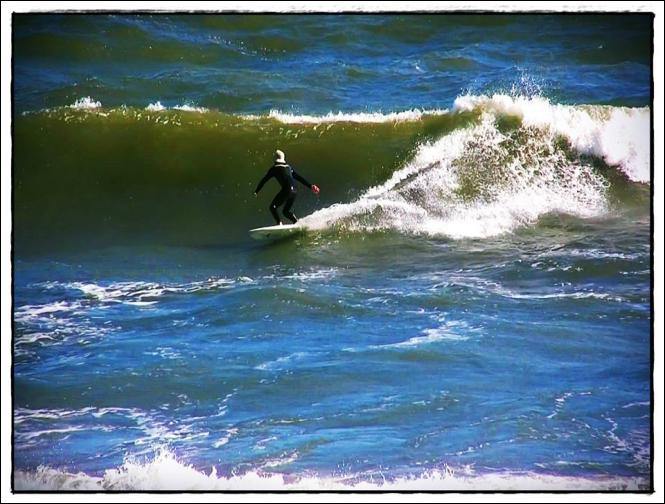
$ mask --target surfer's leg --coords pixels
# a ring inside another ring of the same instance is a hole
[[[277,208],[283,204],[289,193],[285,191],[280,191],[275,197],[271,203],[269,209],[271,213],[277,224],[281,224],[281,220],[277,212]]]
[[[284,206],[283,211],[284,216],[288,218],[294,225],[297,221],[297,218],[291,210],[291,208],[295,200],[296,194],[295,192],[291,192],[288,197]]]

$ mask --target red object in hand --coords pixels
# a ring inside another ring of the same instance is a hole
[[[319,194],[320,190],[318,186],[316,185],[312,185],[311,189],[314,194]]]

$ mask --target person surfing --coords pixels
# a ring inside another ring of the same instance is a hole
[[[280,150],[276,150],[274,156],[274,163],[263,178],[262,178],[254,192],[254,196],[257,197],[259,192],[267,181],[274,177],[279,183],[282,188],[272,201],[269,207],[270,212],[278,225],[283,224],[278,214],[277,209],[283,205],[282,214],[294,224],[297,222],[297,218],[291,209],[294,203],[297,194],[296,187],[296,180],[311,189],[314,194],[319,194],[320,190],[318,186],[311,184],[295,171],[285,160],[285,154]]]

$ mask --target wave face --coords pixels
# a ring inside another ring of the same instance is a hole
[[[649,182],[649,109],[603,106],[563,106],[543,99],[497,96],[459,96],[453,109],[379,114],[329,114],[319,117],[272,112],[265,116],[237,116],[179,105],[172,109],[153,103],[143,109],[107,108],[90,96],[69,106],[18,116],[15,126],[15,194],[16,236],[19,247],[37,249],[57,239],[61,245],[85,240],[95,244],[116,243],[128,240],[151,243],[197,244],[243,239],[247,229],[271,222],[265,208],[278,188],[269,183],[257,201],[250,196],[269,164],[275,147],[286,151],[289,161],[324,190],[319,200],[303,189],[295,207],[299,215],[315,212],[301,222],[309,228],[320,231],[340,229],[363,232],[390,229],[405,233],[457,238],[484,238],[535,225],[546,214],[566,214],[585,219],[603,217],[626,208],[647,207],[648,190],[639,186]]]

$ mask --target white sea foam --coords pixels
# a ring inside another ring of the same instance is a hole
[[[212,277],[202,281],[196,281],[177,284],[164,284],[140,281],[113,282],[105,285],[92,282],[49,282],[42,285],[46,288],[52,289],[59,287],[78,290],[88,297],[104,303],[121,303],[139,306],[148,306],[154,304],[155,300],[167,294],[191,293],[203,290],[213,290],[230,288],[234,286],[254,282],[250,277],[241,277],[234,279],[221,277],[217,278]]]
[[[269,275],[256,280],[246,276],[241,276],[236,278],[214,277],[198,281],[164,284],[154,282],[134,281],[113,282],[106,284],[80,281],[74,282],[63,282],[51,281],[34,284],[34,288],[41,288],[48,291],[69,290],[79,291],[85,297],[72,301],[52,301],[41,304],[22,305],[15,308],[13,320],[23,325],[20,332],[15,339],[15,347],[28,348],[36,344],[42,345],[59,344],[73,337],[85,343],[84,339],[101,337],[116,329],[112,326],[101,327],[92,323],[86,316],[91,309],[104,309],[119,304],[131,306],[141,309],[149,309],[170,296],[188,294],[203,291],[213,292],[252,285],[259,281],[272,281],[275,275]],[[326,269],[297,271],[285,277],[303,282],[313,280],[324,280],[333,276],[336,271],[333,267]],[[162,349],[155,354],[165,358],[178,358],[179,356]]]
[[[17,335],[15,337],[15,346],[17,347],[21,345],[31,345],[38,342],[52,342],[58,340],[54,335],[42,332],[38,332],[36,333],[32,333]]]
[[[332,205],[302,219],[303,226],[316,230],[337,226],[347,229],[366,231],[392,229],[408,233],[447,236],[453,238],[482,238],[503,234],[533,223],[541,216],[551,212],[562,212],[586,218],[600,216],[607,212],[607,182],[589,166],[569,159],[556,145],[556,135],[549,131],[530,129],[516,142],[498,129],[493,115],[485,114],[480,125],[455,131],[434,142],[421,145],[413,159],[381,185],[369,188],[362,196],[352,203]]]
[[[81,304],[79,302],[57,301],[40,305],[25,305],[17,307],[14,312],[15,320],[19,322],[27,322],[39,318],[44,315],[48,315],[60,312],[69,312],[80,308]]]
[[[596,299],[607,300],[617,302],[621,302],[625,301],[624,298],[606,293],[586,292],[565,292],[543,293],[530,293],[526,294],[514,293],[505,294],[505,296],[515,299],[558,299],[562,298],[583,299]]]
[[[177,110],[181,111],[190,112],[204,113],[209,112],[209,108],[197,106],[186,102],[179,105],[168,107],[164,105],[158,100],[157,102],[151,103],[145,107],[145,111],[155,112],[159,112],[169,110]]]
[[[636,466],[646,468],[650,467],[651,462],[650,458],[651,448],[651,433],[647,430],[633,430],[624,435],[618,435],[619,425],[617,421],[608,416],[603,417],[611,425],[610,429],[606,431],[606,436],[610,444],[603,447],[603,451],[610,453],[626,453],[631,456]]]
[[[40,443],[50,443],[53,436],[63,439],[76,432],[114,430],[114,423],[106,423],[100,422],[90,423],[91,419],[99,420],[108,415],[117,415],[135,423],[137,428],[143,435],[135,440],[134,445],[145,445],[146,452],[150,452],[155,444],[161,442],[167,442],[174,439],[181,439],[190,434],[191,427],[185,424],[181,425],[175,432],[151,412],[133,408],[105,407],[106,408],[86,407],[78,409],[40,409],[18,408],[14,411],[14,420],[17,427],[15,438],[18,447]]]
[[[608,164],[618,166],[634,182],[650,182],[650,112],[648,108],[611,107],[607,106],[577,106],[554,104],[542,97],[517,97],[497,94],[492,96],[476,96],[470,95],[458,97],[454,104],[453,111],[466,111],[476,109],[495,114],[504,114],[519,117],[524,125],[550,129],[554,132],[565,137],[578,152],[603,158]]]
[[[101,108],[102,106],[101,102],[95,100],[88,96],[79,99],[74,102],[70,107],[71,108],[83,110],[91,110]]]
[[[624,302],[625,298],[604,292],[596,292],[583,290],[577,291],[566,290],[570,288],[562,286],[561,290],[554,290],[550,288],[544,291],[518,291],[509,288],[499,283],[481,277],[466,275],[448,275],[446,278],[446,284],[469,288],[480,292],[492,294],[512,299],[595,299],[606,300],[616,302]]]
[[[470,329],[466,324],[459,321],[446,321],[437,327],[424,329],[420,336],[415,336],[400,342],[388,344],[371,346],[370,348],[394,348],[415,347],[434,343],[446,340],[451,341],[464,341],[469,339],[468,333],[477,331],[474,329]]]
[[[461,341],[467,340],[468,337],[451,333],[445,328],[434,328],[430,329],[423,330],[423,336],[414,337],[402,342],[382,346],[385,348],[390,347],[398,348],[419,346],[444,340]]]
[[[567,105],[552,103],[543,96],[514,96],[503,94],[489,95],[466,95],[457,97],[452,109],[417,109],[395,112],[329,112],[323,115],[295,114],[272,109],[267,116],[287,124],[319,124],[345,122],[374,123],[416,121],[427,115],[441,115],[458,112],[476,110],[496,116],[509,115],[520,118],[524,125],[549,130],[565,137],[577,152],[602,157],[608,164],[617,166],[634,182],[650,182],[650,112],[648,107],[633,108],[598,105]],[[249,119],[258,119],[266,116],[244,115]]]
[[[634,402],[627,404],[621,407],[624,409],[636,407],[644,407],[642,406],[648,407],[652,404],[651,403],[647,401],[643,401],[639,402]]]
[[[146,110],[151,111],[162,111],[166,110],[166,106],[162,105],[160,101],[157,101],[157,102],[149,104],[146,108]]]
[[[309,355],[309,352],[296,352],[280,357],[274,360],[268,361],[265,362],[256,366],[255,369],[262,370],[271,370],[282,366],[296,360],[300,360]]]
[[[174,106],[173,109],[176,110],[191,112],[195,112],[202,113],[207,112],[210,110],[204,107],[200,107],[196,106],[185,103],[183,104]]]
[[[89,407],[74,410],[62,409],[40,409],[18,408],[14,409],[14,421],[17,425],[27,421],[60,420],[83,416],[95,411],[95,408]]]
[[[68,434],[81,431],[88,430],[82,426],[73,426],[57,429],[47,429],[39,431],[34,431],[26,432],[22,433],[20,432],[16,434],[16,440],[19,442],[26,442],[28,443],[35,438],[37,438],[45,436],[49,437],[54,435],[58,435],[59,439],[63,439]]]
[[[630,261],[636,260],[649,254],[649,250],[644,250],[644,252],[628,253],[610,252],[599,249],[566,249],[563,253],[569,256],[608,260],[614,260],[614,259]],[[550,255],[558,255],[563,254],[559,249],[547,254]]]
[[[32,472],[18,471],[14,473],[16,490],[90,490],[97,491],[112,490],[129,491],[133,490],[218,491],[332,490],[361,491],[365,490],[384,491],[524,491],[590,491],[613,490],[631,491],[648,489],[648,480],[635,477],[580,477],[547,475],[530,472],[477,474],[470,468],[430,470],[415,476],[387,479],[379,475],[364,477],[360,475],[349,475],[345,477],[328,477],[313,475],[286,475],[253,471],[242,475],[227,477],[218,475],[214,467],[208,470],[198,470],[191,465],[180,461],[168,451],[163,451],[151,461],[143,462],[128,459],[121,467],[106,470],[103,476],[99,477],[78,473],[73,473],[42,466]],[[272,467],[289,463],[296,456],[292,454],[281,459],[270,460],[265,463]]]
[[[25,356],[36,345],[43,346],[58,345],[72,337],[79,338],[80,342],[90,337],[99,337],[112,330],[112,327],[96,328],[90,324],[89,320],[80,320],[85,307],[80,301],[58,301],[37,305],[25,305],[14,308],[14,321],[21,326],[15,337],[14,342],[15,351]]]
[[[325,280],[332,279],[337,274],[338,270],[337,268],[331,267],[329,268],[311,269],[299,271],[285,275],[279,278],[302,281],[303,282],[313,280]]]
[[[238,433],[238,429],[236,428],[230,428],[226,430],[226,434],[220,438],[216,441],[213,442],[213,447],[215,448],[219,448],[227,444],[233,436],[234,436]]]
[[[354,112],[350,113],[340,112],[330,112],[324,115],[301,115],[288,113],[277,110],[271,110],[267,116],[286,124],[316,124],[348,122],[359,123],[378,123],[393,122],[416,121],[425,116],[432,115],[442,115],[449,112],[444,109],[422,110],[416,109],[403,111],[383,113],[381,112]],[[245,118],[254,119],[260,118],[262,116],[250,115],[246,115]]]

